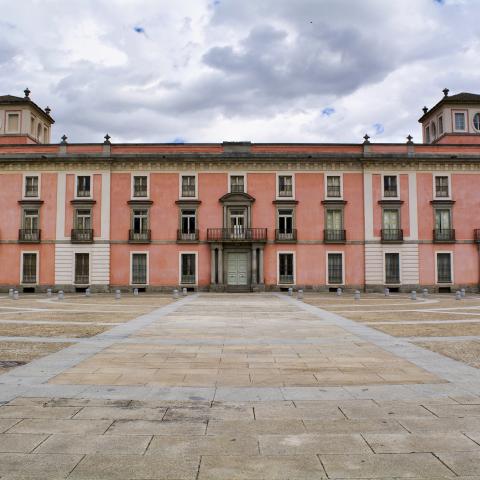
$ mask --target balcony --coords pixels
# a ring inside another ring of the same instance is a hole
[[[346,240],[346,231],[343,229],[339,230],[335,229],[325,229],[324,232],[324,242],[327,243],[344,243]]]
[[[293,284],[294,282],[294,276],[292,275],[279,274],[279,284],[284,285]]]
[[[455,230],[453,229],[434,229],[433,232],[433,241],[438,243],[442,243],[455,242]]]
[[[129,243],[150,243],[151,241],[151,229],[141,231],[129,230]]]
[[[93,229],[72,229],[71,232],[71,242],[74,243],[93,243]]]
[[[199,230],[197,229],[192,232],[183,232],[181,229],[177,230],[177,242],[187,243],[198,242],[199,240]]]
[[[20,229],[19,232],[19,236],[18,238],[19,242],[26,243],[39,243],[41,239],[41,230],[39,229]]]
[[[297,230],[295,229],[289,232],[283,231],[285,230],[276,229],[275,232],[275,241],[279,243],[292,243],[297,241]]]
[[[385,243],[394,243],[403,242],[403,230],[401,229],[381,229],[381,241]]]
[[[234,227],[232,228],[213,228],[207,229],[207,241],[212,242],[267,242],[267,228],[250,228]]]

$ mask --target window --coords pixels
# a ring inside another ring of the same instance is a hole
[[[341,196],[341,177],[339,176],[327,176],[327,197],[338,198],[342,197]]]
[[[339,231],[343,229],[343,209],[326,209],[326,224],[327,230],[332,231]]]
[[[38,209],[25,209],[23,212],[23,222],[22,226],[24,230],[34,232],[38,231],[39,223],[39,213]]]
[[[383,178],[383,187],[384,197],[398,197],[398,193],[397,176],[395,175],[385,175]]]
[[[196,177],[193,175],[182,175],[181,180],[181,196],[184,197],[196,197],[196,181],[195,183]]]
[[[449,177],[447,176],[435,176],[435,197],[446,198],[450,197],[449,196]]]
[[[82,198],[91,196],[91,177],[89,176],[77,176],[77,188],[76,192],[77,196],[78,197]]]
[[[437,283],[452,283],[452,278],[451,257],[451,253],[437,253]]]
[[[384,209],[383,212],[383,229],[386,230],[398,230],[399,228],[399,209]]]
[[[277,240],[294,240],[293,217],[293,209],[278,209],[278,229]]]
[[[92,228],[91,217],[91,210],[89,209],[77,209],[75,212],[75,229],[80,230],[87,231],[91,229]]]
[[[146,176],[134,176],[133,181],[133,197],[148,197],[148,177]]]
[[[43,140],[42,137],[42,125],[39,123],[37,126],[37,131],[36,138],[41,142]]]
[[[400,257],[399,253],[385,253],[385,284],[400,284]]]
[[[89,284],[89,253],[75,253],[75,284],[85,285]]]
[[[328,284],[343,284],[343,257],[342,253],[328,253]]]
[[[455,112],[454,116],[455,126],[455,130],[460,131],[464,131],[465,129],[465,113],[461,112]]]
[[[22,264],[22,283],[27,284],[33,284],[37,283],[37,253],[23,253]]]
[[[181,238],[184,240],[196,240],[196,210],[192,209],[186,209],[181,211]]]
[[[293,253],[279,253],[278,259],[279,265],[279,284],[294,284],[294,257]]]
[[[245,191],[245,177],[242,175],[234,175],[230,176],[230,192],[233,193],[244,193]]]
[[[132,284],[136,284],[140,285],[147,284],[147,253],[132,253]]]
[[[39,196],[39,177],[37,176],[26,176],[25,179],[25,190],[24,195],[25,197],[34,198],[38,198]]]
[[[7,132],[10,133],[18,133],[20,129],[20,114],[18,113],[7,113]]]
[[[442,209],[438,208],[440,209],[435,209],[435,229],[440,232],[445,231],[449,231],[451,228],[451,209]]]
[[[425,129],[425,135],[426,143],[430,143],[431,139],[430,141],[430,129],[431,128],[427,127]]]
[[[49,138],[48,135],[48,128],[46,127],[44,127],[43,140],[44,143],[48,143]]]
[[[142,234],[148,232],[148,209],[134,209],[132,215],[132,222],[133,232],[137,234]]]
[[[475,115],[473,117],[473,125],[475,130],[480,131],[480,113],[475,113]]]
[[[290,175],[279,175],[278,178],[278,196],[281,197],[293,197],[293,177]]]
[[[435,139],[437,137],[436,126],[434,122],[431,123],[431,128],[432,138]]]
[[[444,133],[443,122],[443,118],[444,117],[440,116],[438,118],[438,131],[439,135],[442,135]]]
[[[196,254],[192,253],[181,253],[181,284],[196,284]]]
[[[35,134],[35,117],[31,117],[30,126],[30,132],[33,137]]]

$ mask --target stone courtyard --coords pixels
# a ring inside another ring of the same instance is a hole
[[[443,478],[480,479],[480,369],[475,349],[480,337],[480,297],[471,294],[459,301],[452,295],[433,295],[413,301],[406,295],[364,295],[356,302],[351,295],[306,294],[303,299],[273,293],[269,294],[193,294],[177,300],[162,295],[124,295],[117,301],[112,295],[66,296],[64,300],[33,295],[14,300],[4,296],[0,299],[0,360],[3,366],[0,385],[0,479],[271,479],[438,479]]]

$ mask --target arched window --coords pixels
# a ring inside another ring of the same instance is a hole
[[[480,113],[476,113],[473,118],[473,125],[475,129],[475,130],[480,131]]]

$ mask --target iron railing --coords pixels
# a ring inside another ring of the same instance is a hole
[[[297,229],[292,229],[289,233],[284,230],[280,229],[276,229],[275,232],[275,240],[278,242],[293,242],[297,241]]]
[[[343,229],[325,229],[324,232],[324,242],[327,243],[342,243],[346,241],[346,231]]]
[[[39,229],[20,229],[19,232],[19,242],[24,242],[29,243],[40,242],[41,238],[41,230]]]
[[[72,229],[71,232],[71,242],[74,243],[93,243],[93,229]]]
[[[260,242],[265,242],[267,239],[267,228],[251,228],[233,227],[231,228],[211,228],[207,229],[207,241],[219,242],[224,241],[239,242],[237,241]]]
[[[292,275],[284,275],[280,274],[279,277],[279,283],[282,284],[293,284],[294,282],[294,276]]]
[[[455,230],[453,229],[434,229],[433,232],[433,240],[436,242],[454,242],[455,240]]]
[[[150,243],[151,241],[151,229],[141,231],[129,230],[129,242],[132,243]]]
[[[195,242],[199,240],[199,230],[197,229],[192,232],[184,232],[178,228],[177,233],[177,241],[182,242]]]
[[[193,273],[193,275],[182,274],[181,277],[181,284],[195,284],[196,278],[196,277]]]
[[[403,240],[403,229],[381,229],[381,241],[384,242],[402,242]]]

